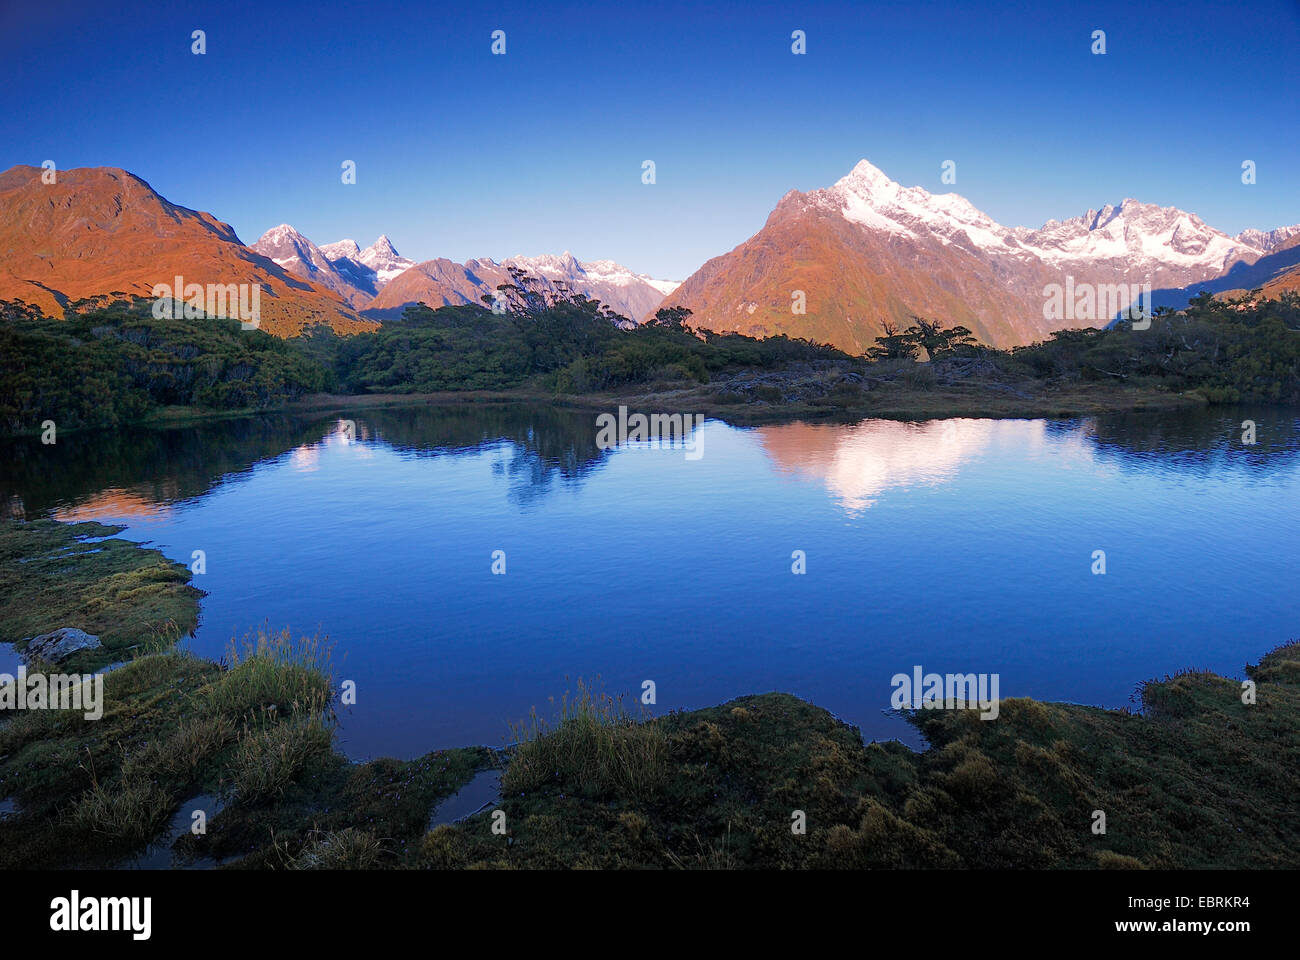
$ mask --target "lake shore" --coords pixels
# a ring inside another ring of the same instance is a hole
[[[172,851],[180,860],[247,868],[1073,868],[1296,867],[1300,857],[1300,641],[1279,647],[1245,670],[1250,683],[1193,670],[1140,685],[1138,712],[1006,698],[995,721],[974,710],[919,709],[906,714],[930,746],[919,753],[895,741],[864,744],[858,731],[815,705],[781,692],[742,697],[714,707],[646,719],[596,690],[579,688],[559,720],[522,725],[509,749],[474,747],[434,751],[416,759],[351,763],[334,747],[336,686],[323,645],[284,634],[252,636],[221,663],[154,646],[105,676],[103,718],[91,721],[75,711],[28,710],[0,721],[0,797],[17,803],[0,821],[0,867],[124,865],[158,840],[194,798],[222,796],[202,835],[182,831]],[[199,592],[181,594],[110,588],[131,550],[140,552],[133,569],[151,569],[159,560],[144,546],[83,550],[88,536],[101,548],[112,528],[7,521],[0,530],[0,550],[15,563],[57,556],[61,563],[27,565],[31,588],[4,608],[0,640],[28,630],[74,626],[78,607],[45,605],[66,580],[69,556],[85,605],[150,637],[164,637],[182,607],[197,616]],[[499,770],[502,794],[496,803],[463,821],[432,826],[431,813],[479,774]]]
[[[166,427],[268,414],[325,415],[376,409],[494,404],[544,404],[561,409],[598,412],[616,411],[619,406],[646,413],[677,413],[703,415],[741,427],[801,420],[811,422],[850,422],[870,418],[915,421],[955,417],[1002,419],[1066,419],[1110,413],[1155,412],[1202,408],[1208,403],[1202,394],[1094,381],[1052,385],[1037,381],[1009,383],[994,379],[935,382],[904,375],[876,378],[834,370],[744,372],[716,378],[710,382],[681,381],[634,385],[620,390],[582,393],[557,393],[532,386],[500,390],[457,390],[413,393],[320,393],[266,406],[227,409],[175,406],[159,407],[129,425]],[[40,435],[39,426],[9,436]]]
[[[792,421],[850,422],[870,418],[917,421],[955,417],[998,419],[1064,419],[1118,412],[1162,412],[1205,407],[1205,398],[1194,393],[1176,394],[1149,389],[1113,387],[1101,384],[1088,384],[1032,394],[974,386],[918,390],[899,385],[847,402],[798,399],[720,401],[717,389],[698,385],[571,395],[560,395],[528,388],[499,391],[454,391],[402,394],[316,394],[270,408],[217,411],[186,407],[165,408],[138,422],[147,426],[177,426],[200,421],[237,418],[265,413],[330,414],[371,409],[478,404],[546,404],[563,409],[609,412],[626,405],[632,411],[698,414],[743,427]]]

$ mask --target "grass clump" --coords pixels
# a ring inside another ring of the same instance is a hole
[[[374,869],[380,865],[383,849],[379,840],[367,832],[350,827],[315,836],[290,862],[291,869],[303,870]]]
[[[122,843],[127,848],[147,844],[164,829],[173,805],[173,800],[166,790],[154,782],[135,778],[124,778],[109,787],[97,782],[79,798],[71,809],[68,819],[73,828],[83,833],[97,834]]]
[[[235,721],[227,715],[198,715],[180,720],[172,732],[162,737],[149,741],[140,749],[124,758],[121,771],[125,778],[159,776],[175,782],[189,783],[195,780],[210,761],[228,745],[237,739],[238,731]]]
[[[579,679],[577,696],[563,695],[557,722],[550,724],[533,710],[528,721],[511,728],[518,745],[501,783],[506,793],[525,793],[550,784],[560,784],[586,796],[611,796],[645,799],[661,792],[669,772],[666,735],[654,722],[642,722],[625,708],[623,700],[595,690]]]
[[[209,712],[248,722],[272,721],[278,718],[301,714],[318,714],[326,710],[332,698],[330,652],[318,636],[294,638],[287,627],[277,632],[261,629],[244,637],[241,642],[231,641],[223,665],[227,668],[220,680],[204,691],[203,706]]]
[[[265,802],[283,796],[309,766],[329,757],[333,740],[333,730],[319,717],[306,717],[283,721],[259,730],[251,730],[240,741],[230,766],[234,797],[241,803]]]

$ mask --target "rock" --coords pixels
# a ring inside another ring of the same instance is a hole
[[[64,627],[50,633],[27,639],[27,645],[22,653],[23,660],[29,661],[37,659],[56,664],[66,659],[76,652],[87,649],[98,649],[101,645],[98,637],[76,628]]]

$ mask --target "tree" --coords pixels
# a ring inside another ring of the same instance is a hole
[[[915,334],[908,332],[900,333],[896,325],[890,321],[882,319],[881,325],[884,336],[875,338],[878,346],[867,349],[866,356],[873,361],[884,360],[916,360],[918,344]]]
[[[663,307],[657,310],[654,316],[645,322],[646,326],[660,327],[671,330],[689,333],[693,332],[686,322],[693,312],[688,308],[678,306],[669,308]]]
[[[918,346],[926,351],[927,359],[931,361],[942,355],[954,352],[959,346],[975,346],[978,342],[969,328],[960,325],[945,329],[940,322],[912,315],[914,323],[904,334],[910,335]]]

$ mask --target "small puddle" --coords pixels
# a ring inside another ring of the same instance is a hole
[[[189,832],[194,822],[193,813],[202,809],[209,823],[225,805],[217,795],[199,795],[183,803],[170,822],[167,831],[142,853],[133,859],[120,864],[120,869],[139,870],[193,869],[210,869],[216,867],[218,862],[209,858],[198,858],[191,862],[174,862],[172,849],[177,840]]]
[[[18,814],[18,809],[16,800],[10,798],[0,799],[0,820],[2,820]]]
[[[428,826],[429,830],[441,825],[454,823],[467,818],[496,803],[500,798],[500,770],[493,769],[479,772],[464,786],[455,793],[441,802],[432,813]]]

